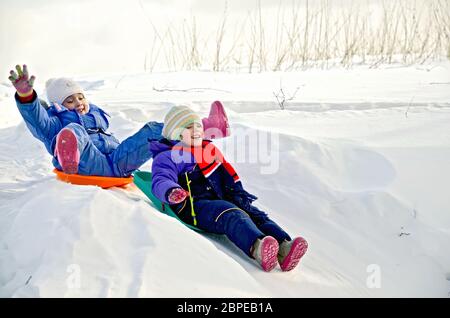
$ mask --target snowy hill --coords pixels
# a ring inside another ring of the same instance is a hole
[[[49,156],[41,143],[33,138],[22,121],[13,99],[14,90],[6,82],[0,85],[0,278],[0,297],[334,297],[448,297],[450,292],[450,202],[448,195],[450,184],[450,62],[425,66],[340,69],[284,73],[245,74],[194,72],[86,76],[78,79],[86,89],[89,100],[107,110],[112,117],[110,129],[121,140],[138,130],[147,120],[162,120],[170,105],[186,102],[203,115],[207,114],[210,102],[221,99],[228,112],[232,127],[232,136],[215,142],[234,164],[249,191],[260,198],[255,204],[265,210],[291,234],[306,237],[311,247],[296,270],[284,274],[279,268],[267,274],[222,236],[196,233],[157,211],[137,188],[104,190],[94,187],[69,185],[55,180]],[[286,110],[281,110],[273,95],[285,92]],[[36,89],[40,95],[45,81],[37,73]],[[151,169],[148,162],[141,170]]]

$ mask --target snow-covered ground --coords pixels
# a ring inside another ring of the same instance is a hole
[[[303,235],[311,247],[295,271],[284,273],[279,268],[267,274],[222,236],[199,234],[157,211],[137,188],[103,190],[95,187],[69,185],[56,180],[51,170],[50,156],[40,142],[33,138],[23,123],[15,105],[12,87],[4,81],[0,86],[0,297],[375,297],[449,297],[450,290],[450,62],[404,67],[392,65],[374,69],[362,66],[353,69],[313,70],[291,73],[236,74],[230,73],[190,72],[145,74],[91,75],[80,78],[90,100],[111,113],[111,129],[121,140],[136,131],[148,120],[161,121],[171,105],[183,103],[206,115],[212,100],[222,100],[229,114],[233,136],[216,141],[236,167],[248,190],[260,197],[256,204],[267,212],[293,235]],[[280,109],[274,96],[283,90],[286,99],[285,110]],[[36,90],[41,94],[45,80],[36,74]],[[148,162],[142,169],[151,169]]]

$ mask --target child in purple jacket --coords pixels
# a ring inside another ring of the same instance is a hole
[[[275,268],[278,263],[283,271],[288,271],[295,268],[306,251],[308,246],[306,240],[300,237],[293,239],[264,212],[252,205],[256,197],[245,191],[234,168],[225,159],[219,149],[214,146],[210,141],[204,139],[202,121],[199,116],[186,106],[174,106],[165,117],[162,133],[163,139],[151,141],[150,147],[154,157],[152,168],[153,177],[152,190],[155,196],[163,202],[169,204],[172,209],[185,223],[193,225],[205,231],[225,235],[246,254],[257,261],[265,271],[270,271]]]

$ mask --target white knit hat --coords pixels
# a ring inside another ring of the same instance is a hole
[[[164,125],[162,133],[162,136],[168,139],[173,140],[180,140],[180,136],[183,129],[193,123],[198,123],[203,126],[201,118],[196,114],[193,110],[186,106],[173,106],[166,115],[164,121]]]
[[[85,95],[83,90],[80,85],[73,80],[69,78],[53,78],[46,81],[46,91],[48,100],[51,104],[55,102],[59,104],[62,104],[66,98],[74,94],[79,93]]]

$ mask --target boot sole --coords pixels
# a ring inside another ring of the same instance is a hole
[[[222,137],[226,137],[230,135],[230,130],[228,118],[226,114],[225,110],[221,102],[219,101],[214,101],[211,105],[210,116],[217,116],[221,118],[221,119],[225,124],[224,130],[221,129],[222,132],[224,132],[224,136]]]
[[[78,172],[79,158],[79,153],[77,143],[77,139],[75,135],[70,129],[64,129],[58,134],[55,152],[58,160],[65,174],[75,174]]]
[[[265,238],[261,244],[262,244],[261,251],[261,265],[264,271],[269,272],[273,270],[277,265],[278,262],[277,257],[279,247],[278,243],[275,238],[269,236]]]
[[[224,118],[228,121],[228,119],[226,113],[222,104],[220,101],[214,101],[211,105],[210,115],[219,115]]]
[[[298,264],[300,260],[306,252],[308,247],[308,244],[305,239],[301,238],[296,238],[293,243],[291,248],[288,254],[280,265],[281,269],[284,271],[289,271],[295,268]]]

